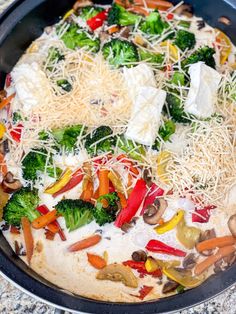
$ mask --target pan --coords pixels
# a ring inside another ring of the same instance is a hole
[[[9,279],[13,283],[27,292],[42,300],[59,308],[75,312],[106,314],[127,314],[138,313],[140,314],[169,313],[191,307],[217,295],[236,283],[236,266],[233,266],[226,271],[215,275],[210,278],[200,286],[194,289],[185,291],[183,296],[176,295],[155,301],[134,304],[116,303],[97,301],[74,295],[57,287],[44,279],[31,270],[26,264],[17,257],[1,233],[0,234],[0,271],[4,277]],[[75,0],[16,0],[0,17],[0,84],[3,88],[6,74],[10,72],[18,60],[30,43],[42,34],[44,27],[54,24],[62,14],[68,10],[73,4]],[[236,0],[195,0],[186,2],[193,5],[194,12],[197,16],[201,16],[207,23],[224,31],[236,45]],[[220,16],[226,16],[232,21],[231,25],[224,25],[219,22]],[[95,2],[101,4],[109,4],[110,0],[96,0]],[[173,1],[174,5],[179,1]]]

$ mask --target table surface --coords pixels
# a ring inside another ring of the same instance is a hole
[[[37,300],[23,292],[4,279],[0,277],[0,313],[13,314],[26,314],[30,313],[37,314],[53,314],[55,309],[51,306],[49,306],[44,303]],[[197,313],[206,314],[236,314],[236,285],[223,293],[207,302],[184,311],[178,312],[178,314],[199,314]],[[0,0],[0,13],[9,5],[14,1],[12,0]]]

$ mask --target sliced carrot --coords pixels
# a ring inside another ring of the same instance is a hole
[[[6,163],[5,162],[5,157],[4,155],[0,153],[0,174],[1,172],[4,177],[7,173],[8,172]]]
[[[93,195],[93,199],[97,199],[99,196],[99,188],[97,188]]]
[[[70,246],[69,245],[68,251],[73,252],[79,251],[90,247],[95,245],[101,241],[102,237],[100,235],[96,234],[89,237],[79,241],[75,243]]]
[[[164,11],[174,6],[173,5],[171,2],[162,0],[134,0],[134,4],[146,7],[145,6],[150,9],[159,9]]]
[[[205,271],[216,262],[229,255],[235,252],[236,249],[235,246],[229,245],[231,246],[226,246],[219,249],[216,254],[212,255],[208,257],[204,260],[198,264],[196,266],[194,270],[195,275],[199,275]]]
[[[83,187],[83,191],[80,197],[82,200],[86,201],[90,201],[93,196],[93,182],[89,179],[86,177],[84,178]]]
[[[138,169],[135,167],[131,165],[129,168],[129,169],[133,174],[138,175],[139,173]]]
[[[109,179],[108,174],[109,176],[109,170],[105,169],[100,169],[99,174],[99,196],[101,196],[109,193]],[[104,208],[108,207],[109,204],[108,204],[107,200],[103,199],[102,202]]]
[[[40,229],[45,227],[57,219],[58,217],[57,211],[54,209],[46,214],[39,217],[35,219],[32,223],[32,227],[36,229]]]
[[[119,192],[117,192],[118,195],[120,199],[120,203],[122,208],[125,208],[127,205],[127,201],[123,193]]]
[[[236,240],[234,237],[230,236],[224,236],[222,237],[217,237],[210,239],[204,241],[199,243],[196,245],[196,249],[200,252],[207,250],[214,249],[217,247],[222,247],[231,245],[236,244]]]
[[[110,35],[119,31],[120,28],[118,27],[120,26],[114,25],[108,28],[108,32]]]
[[[15,96],[15,93],[11,95],[4,99],[0,102],[0,110],[4,108],[4,107],[8,105]]]
[[[146,16],[150,15],[149,14],[149,13],[144,7],[138,6],[132,6],[127,10],[134,13],[139,14]]]
[[[106,263],[105,259],[98,255],[93,254],[89,253],[87,253],[88,261],[93,267],[97,269],[101,269],[105,267],[107,263]]]
[[[53,221],[52,223],[48,224],[47,227],[49,230],[50,231],[55,234],[56,233],[59,231],[59,227],[56,223],[55,225]]]
[[[30,264],[32,256],[33,256],[34,245],[34,241],[31,229],[30,221],[26,217],[22,217],[21,220],[22,227],[23,231],[24,238],[26,250],[26,255],[28,264]]]

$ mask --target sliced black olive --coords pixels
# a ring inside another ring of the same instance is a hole
[[[9,145],[8,140],[4,140],[6,141],[2,141],[0,144],[0,153],[4,155],[9,152]]]
[[[141,261],[145,262],[147,260],[147,256],[146,252],[142,250],[137,250],[139,251],[134,251],[132,254],[132,259],[135,261],[139,261],[137,262]]]

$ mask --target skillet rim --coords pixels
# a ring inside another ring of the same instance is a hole
[[[45,280],[40,281],[36,279],[37,275],[24,264],[20,259],[15,257],[9,246],[3,249],[0,245],[0,270],[8,279],[26,292],[34,295],[44,301],[62,308],[72,311],[81,311],[85,313],[120,314],[125,314],[132,313],[137,311],[141,314],[150,313],[172,313],[178,310],[186,309],[210,299],[221,293],[236,283],[236,264],[226,271],[211,277],[200,286],[191,290],[187,290],[182,296],[177,295],[164,298],[157,301],[152,301],[140,303],[116,303],[93,300],[79,296],[75,296],[65,292]],[[9,35],[9,30],[13,29],[19,21],[40,5],[46,2],[46,0],[16,0],[7,11],[0,16],[0,47]],[[4,240],[3,235],[0,235],[0,239]],[[14,22],[11,21],[14,16]]]

